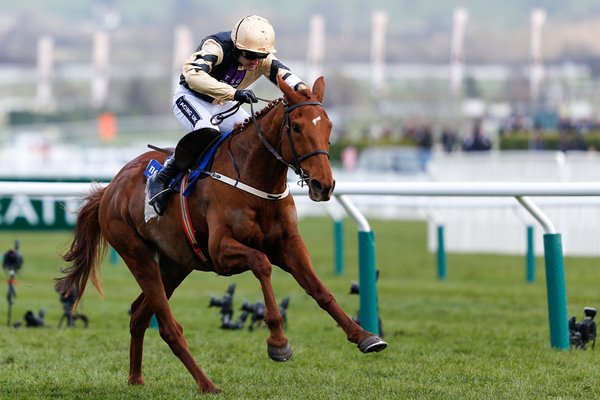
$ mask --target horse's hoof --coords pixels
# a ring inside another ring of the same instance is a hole
[[[362,353],[379,352],[383,350],[387,347],[387,343],[379,337],[375,335],[370,335],[361,341],[358,346]]]
[[[271,359],[278,362],[284,362],[288,360],[292,357],[292,353],[291,346],[287,342],[286,345],[282,347],[275,347],[268,344],[268,354]]]
[[[128,384],[131,385],[143,385],[145,384],[144,380],[142,376],[137,376],[139,377],[130,377],[128,381]]]
[[[215,386],[211,386],[211,387],[201,389],[201,392],[207,394],[217,394],[222,393],[222,390],[219,388]]]

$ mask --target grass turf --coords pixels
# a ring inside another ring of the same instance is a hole
[[[193,273],[174,294],[170,305],[184,329],[192,354],[215,383],[225,391],[219,397],[225,399],[551,399],[597,398],[600,394],[598,361],[595,350],[558,351],[550,348],[543,258],[537,259],[537,281],[526,284],[523,256],[473,255],[448,254],[448,278],[442,282],[436,279],[435,255],[426,251],[426,225],[421,222],[394,222],[372,221],[375,237],[380,315],[389,347],[381,353],[364,355],[344,338],[343,332],[289,276],[275,267],[272,279],[278,300],[290,296],[287,333],[295,355],[286,363],[272,363],[266,353],[266,329],[222,331],[217,308],[208,308],[209,296],[221,297],[230,283],[236,283],[234,319],[243,301],[263,301],[258,282],[250,273],[227,278],[199,272]],[[3,232],[0,241],[8,249],[18,237],[26,261],[18,277],[17,296],[12,319],[21,319],[26,310],[46,309],[46,328],[33,329],[0,327],[0,399],[66,398],[71,399],[188,399],[200,397],[193,380],[153,328],[146,333],[144,360],[145,387],[127,386],[129,334],[127,309],[140,290],[121,260],[113,264],[108,255],[102,267],[105,295],[104,300],[89,286],[80,310],[90,318],[90,328],[56,328],[63,311],[52,282],[62,264],[58,254],[69,242],[69,233]],[[350,281],[357,281],[356,227],[349,220],[345,225],[346,272],[341,277],[334,274],[332,248],[332,222],[326,219],[310,218],[301,221],[301,228],[319,275],[348,314],[355,316],[359,297],[349,294]],[[581,320],[583,307],[599,305],[597,258],[566,258],[565,263],[569,315]],[[0,303],[0,316],[7,316],[7,302]]]

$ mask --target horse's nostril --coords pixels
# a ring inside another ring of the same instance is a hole
[[[324,192],[323,191],[323,185],[317,180],[311,180],[310,184],[312,189],[317,192],[320,193]]]

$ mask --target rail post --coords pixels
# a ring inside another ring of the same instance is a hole
[[[437,264],[438,280],[445,280],[447,275],[445,246],[444,239],[444,225],[437,225]]]
[[[530,224],[527,228],[527,243],[526,266],[526,277],[527,283],[531,284],[535,282],[535,266],[534,243],[534,228]]]
[[[336,276],[341,276],[344,272],[344,221],[346,214],[343,209],[331,201],[326,209],[333,221],[333,238],[334,252],[333,256],[334,260],[334,272]]]
[[[566,286],[564,270],[561,235],[557,233],[548,233],[544,235],[544,243],[547,293],[549,323],[550,327],[550,335],[551,347],[563,350],[568,350],[570,345],[569,339],[567,310],[566,293]]]
[[[334,254],[335,262],[335,275],[339,276],[343,275],[344,271],[344,228],[343,219],[334,219],[334,236],[335,250]]]
[[[364,329],[379,336],[379,320],[377,303],[378,295],[377,297],[374,235],[367,220],[347,197],[343,195],[336,195],[336,198],[352,218],[357,222],[358,228],[359,278],[359,285],[360,289],[359,293],[360,301],[359,318],[360,324]]]
[[[562,244],[561,235],[557,233],[554,226],[550,220],[535,203],[526,196],[516,196],[517,201],[540,223],[544,230],[544,249],[546,273],[546,280],[549,324],[551,347],[561,350],[568,350],[570,345],[569,340],[566,293],[566,284],[564,270],[564,259],[562,251]]]

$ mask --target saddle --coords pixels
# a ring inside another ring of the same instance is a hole
[[[175,191],[180,191],[182,179],[185,174],[189,175],[187,184],[184,189],[184,196],[189,197],[197,181],[208,176],[211,165],[216,151],[222,142],[232,134],[232,131],[218,135],[215,134],[213,129],[203,129],[191,132],[184,136],[178,143],[174,153],[177,167],[183,171],[176,176],[172,181],[169,187]],[[144,171],[145,178],[150,178],[154,173],[159,171],[163,168],[163,164],[152,158]],[[200,132],[206,130],[212,132]]]
[[[181,171],[171,182],[169,188],[180,193],[180,201],[181,219],[184,231],[192,248],[198,257],[204,264],[208,264],[208,260],[202,251],[196,237],[189,212],[188,202],[188,198],[193,191],[195,185],[199,180],[208,176],[216,151],[223,141],[231,135],[232,131],[218,135],[211,129],[206,129],[211,132],[202,132],[196,131],[189,133],[180,140],[175,150],[175,159],[176,165]],[[158,161],[152,158],[144,171],[144,175],[149,178],[155,173],[161,170],[164,166]]]

